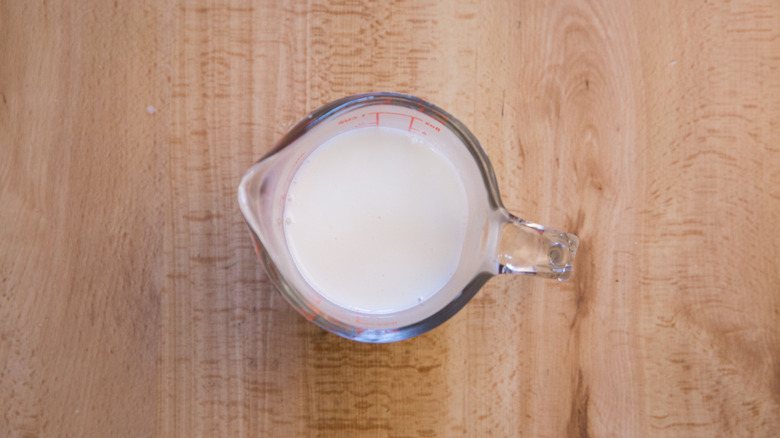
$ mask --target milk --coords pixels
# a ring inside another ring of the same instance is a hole
[[[284,235],[297,268],[309,284],[325,298],[342,307],[366,313],[387,313],[406,309],[421,304],[442,288],[454,274],[460,258],[468,219],[468,205],[464,185],[452,163],[429,142],[420,137],[398,129],[382,127],[368,127],[345,132],[323,143],[307,158],[294,175],[287,196],[284,213]]]

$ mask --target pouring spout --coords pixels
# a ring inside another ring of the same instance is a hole
[[[573,264],[579,243],[577,236],[542,226],[538,224],[524,220],[508,214],[505,221],[501,226],[496,256],[499,273],[523,274],[532,275],[564,281],[569,279],[573,272]]]

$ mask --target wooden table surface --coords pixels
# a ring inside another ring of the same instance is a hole
[[[336,436],[393,437],[650,437],[779,436],[780,420],[780,1],[565,1],[545,2],[327,1],[4,1],[0,8],[0,437],[261,437]],[[252,247],[235,199],[239,178],[292,124],[320,105],[348,94],[381,90],[414,94],[449,110],[475,133],[491,157],[506,207],[525,218],[580,235],[574,279],[564,283],[519,276],[497,276],[454,318],[430,333],[397,344],[364,345],[326,333],[304,320],[271,288]]]

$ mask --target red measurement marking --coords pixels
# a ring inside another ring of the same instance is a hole
[[[357,116],[353,116],[348,118],[338,121],[339,126],[340,125],[357,119]]]
[[[436,126],[435,126],[430,123],[426,121],[424,121],[425,125],[430,127],[434,129],[438,132],[440,132],[440,128]]]
[[[253,238],[252,239],[253,245],[255,249],[257,255],[262,259],[262,252],[258,243],[252,235]]]
[[[382,114],[395,115],[414,118],[415,117],[408,114],[407,114],[392,112],[383,111],[381,112],[377,112],[377,114]]]
[[[375,124],[380,127],[380,115],[391,115],[405,117],[409,117],[410,119],[409,125],[407,129],[410,132],[414,131],[422,134],[423,135],[427,135],[427,132],[419,129],[414,128],[415,119],[423,123],[428,127],[438,132],[441,132],[441,127],[431,123],[421,118],[406,114],[394,112],[384,111],[380,111],[378,112],[370,112],[366,114],[374,114],[376,119]],[[432,119],[434,120],[443,126],[440,120]],[[364,118],[365,114],[362,115]]]

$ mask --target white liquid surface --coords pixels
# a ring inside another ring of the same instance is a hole
[[[285,205],[284,234],[296,265],[309,284],[327,299],[342,307],[361,312],[374,313],[394,312],[418,305],[439,291],[452,277],[460,259],[468,218],[468,204],[463,182],[451,162],[424,139],[398,129],[378,127],[371,127],[348,131],[325,142],[306,159],[294,176]]]

